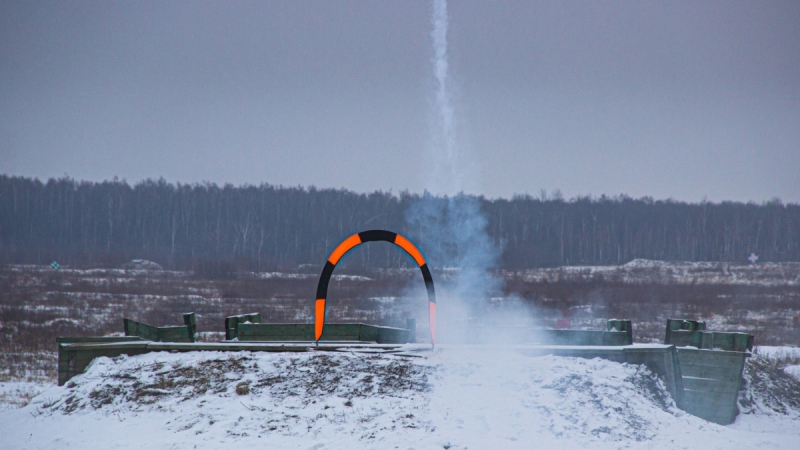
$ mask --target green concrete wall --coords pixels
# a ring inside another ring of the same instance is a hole
[[[183,315],[185,325],[181,326],[171,326],[157,327],[130,319],[123,319],[124,332],[126,336],[135,336],[149,341],[168,342],[195,342],[196,338],[196,315],[193,313],[188,313]]]
[[[258,313],[247,314],[227,317],[225,320],[225,340],[231,340],[236,339],[238,335],[238,325],[244,323],[261,323],[261,315]]]
[[[66,339],[70,342],[59,342],[58,371],[58,384],[62,385],[74,376],[83,373],[91,361],[99,356],[114,357],[124,354],[135,355],[150,352],[147,348],[148,342],[134,337],[128,338],[128,342],[110,341],[89,340],[93,338],[82,338],[87,340],[76,343],[75,339]]]
[[[677,348],[678,358],[681,367],[684,389],[682,409],[694,415],[715,423],[726,425],[732,423],[738,414],[738,394],[741,387],[743,367],[747,353],[741,352],[681,348]]]
[[[668,319],[666,323],[665,344],[677,346],[677,352],[681,370],[684,388],[682,409],[694,415],[715,423],[726,425],[732,423],[738,413],[738,393],[741,386],[743,369],[748,350],[753,350],[754,337],[746,333],[711,331],[707,330],[705,322],[677,319]]]
[[[320,342],[339,341],[370,342],[381,343],[406,343],[410,341],[410,331],[406,329],[376,326],[358,323],[354,324],[325,324]],[[287,342],[298,341],[311,342],[315,340],[313,324],[274,324],[252,323],[238,323],[236,338],[240,341],[245,342],[257,341],[268,342]]]

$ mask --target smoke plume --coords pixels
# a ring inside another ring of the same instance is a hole
[[[428,157],[433,167],[426,187],[439,195],[432,194],[428,191],[407,210],[406,217],[412,236],[418,239],[433,269],[438,271],[442,282],[437,281],[437,297],[439,301],[439,335],[442,342],[462,341],[456,330],[464,329],[464,321],[473,321],[480,310],[490,303],[490,299],[499,294],[500,282],[490,272],[495,267],[499,251],[486,232],[487,222],[477,198],[464,194],[464,183],[479,178],[466,162],[465,147],[458,133],[457,115],[454,106],[453,82],[449,70],[447,39],[448,20],[446,0],[434,0],[432,6],[432,32],[433,54],[432,61],[435,89],[432,103],[431,132]]]

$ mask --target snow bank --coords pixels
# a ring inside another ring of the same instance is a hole
[[[607,361],[547,356],[530,358],[511,351],[441,346],[426,358],[397,357],[384,354],[335,353],[153,353],[134,357],[98,358],[88,369],[65,386],[49,388],[24,408],[0,413],[0,448],[82,448],[86,449],[165,448],[216,448],[340,449],[344,448],[407,449],[651,448],[662,446],[673,448],[754,448],[792,448],[800,438],[797,425],[766,433],[713,424],[678,411],[659,380],[647,368]],[[756,410],[751,417],[766,417]]]

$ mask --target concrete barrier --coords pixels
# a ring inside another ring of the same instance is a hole
[[[682,409],[694,415],[715,423],[726,425],[732,423],[738,414],[738,394],[741,387],[743,369],[748,352],[753,349],[754,337],[746,333],[711,331],[707,330],[705,322],[676,319],[668,319],[666,325],[665,344],[676,344],[679,363],[681,368],[684,390]]]
[[[158,327],[150,325],[127,318],[123,319],[123,323],[125,336],[135,336],[147,340],[161,342],[195,342],[196,338],[196,317],[195,313],[188,313],[183,315],[184,326],[168,326]]]
[[[123,354],[134,355],[150,352],[147,348],[148,341],[136,336],[126,336],[122,337],[109,337],[57,338],[58,346],[58,386],[63,385],[71,378],[84,372],[86,368],[92,360],[100,356],[115,357]]]
[[[328,323],[325,327],[320,341],[393,343],[398,344],[410,342],[410,330],[399,328],[368,325],[363,323],[347,324],[332,324]],[[276,342],[311,342],[315,340],[313,324],[274,324],[252,323],[238,323],[236,339],[242,342],[263,341]]]
[[[697,349],[681,347],[677,349],[678,358],[680,365],[684,390],[681,408],[689,413],[715,423],[726,425],[732,423],[738,414],[738,394],[741,387],[743,370],[747,354],[742,352]]]
[[[689,345],[691,333],[707,329],[704,321],[697,321],[678,319],[667,319],[664,343],[668,345],[685,346]]]
[[[667,319],[665,338],[664,343],[668,345],[675,345],[681,347],[689,346],[704,349],[717,349],[721,350],[743,352],[752,350],[754,342],[754,336],[745,333],[713,331],[706,330],[706,322],[677,319]]]
[[[261,323],[261,317],[259,313],[252,313],[248,314],[227,317],[225,320],[225,340],[231,340],[236,339],[238,335],[238,325],[244,323]]]

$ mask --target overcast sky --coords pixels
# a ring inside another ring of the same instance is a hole
[[[179,182],[256,183],[417,192],[434,185],[428,166],[434,80],[431,65],[431,4],[426,1],[229,2],[179,1],[25,1],[0,1],[0,173],[46,178],[67,175],[78,179],[101,180],[117,176],[130,182],[160,177]],[[456,103],[460,147],[474,167],[470,191],[492,197],[560,189],[565,196],[615,194],[686,200],[765,200],[775,197],[800,203],[800,1],[543,1],[496,2],[462,0],[449,4],[450,71],[458,87]]]

